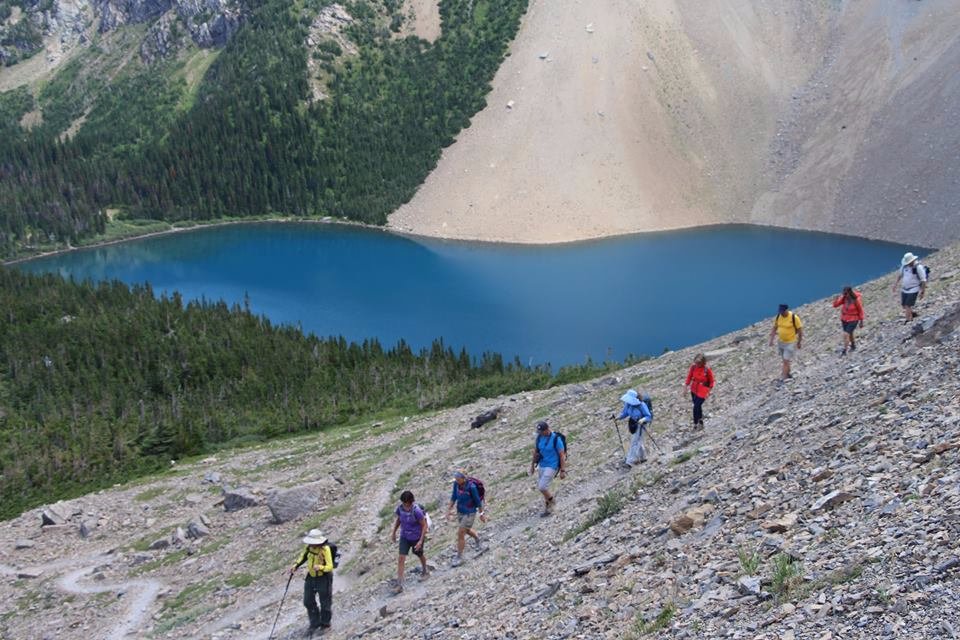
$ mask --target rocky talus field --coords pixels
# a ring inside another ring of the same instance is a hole
[[[334,638],[749,638],[754,639],[955,638],[960,631],[960,275],[960,248],[953,246],[931,257],[932,281],[918,321],[905,325],[891,289],[893,276],[862,285],[867,317],[854,353],[841,358],[838,314],[825,299],[798,309],[807,330],[792,382],[777,385],[778,357],[767,344],[770,318],[698,346],[667,354],[591,382],[500,398],[423,416],[386,418],[201,460],[177,461],[166,474],[31,511],[0,525],[0,638],[268,638],[286,582],[285,574],[307,529],[319,527],[340,544],[345,560],[336,574]],[[425,582],[409,573],[404,594],[391,595],[397,551],[389,539],[393,508],[400,490],[410,488],[430,511],[435,525],[426,549],[434,572]],[[489,499],[483,554],[469,548],[465,564],[452,568],[454,526],[443,519],[451,469],[459,467],[485,480]],[[539,518],[540,498],[527,472],[535,422],[544,418],[569,436],[570,475],[557,483],[558,505],[553,517]],[[633,386],[654,397],[656,450],[648,441],[649,461],[628,472],[619,467],[622,451],[610,416],[621,393]],[[695,352],[707,351],[719,385],[707,404],[706,429],[693,429],[682,381]],[[277,638],[300,638],[307,627],[297,576],[280,612]],[[470,419],[492,408],[502,408],[498,420],[471,430]]]

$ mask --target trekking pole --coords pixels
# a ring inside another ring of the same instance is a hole
[[[619,440],[621,444],[621,448],[623,449],[624,453],[626,453],[626,448],[622,439],[622,437],[619,430],[619,424],[616,418],[614,416],[613,421],[614,421]]]
[[[294,574],[290,573],[283,595],[281,599],[273,626],[270,633],[269,640],[273,640],[274,634],[276,627],[282,608],[283,603],[287,594],[288,590]]]
[[[646,422],[642,427],[646,432],[651,441],[662,455],[663,451],[659,446],[653,437],[651,430],[647,426]]]

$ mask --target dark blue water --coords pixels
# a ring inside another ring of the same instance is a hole
[[[629,354],[654,354],[703,341],[775,314],[778,302],[798,305],[839,291],[842,286],[894,272],[904,251],[922,252],[914,247],[823,234],[738,226],[649,234],[557,246],[499,245],[412,239],[360,228],[311,224],[249,224],[205,229],[64,254],[19,265],[26,271],[51,271],[79,279],[118,279],[128,283],[150,282],[157,292],[178,290],[186,298],[242,303],[247,295],[252,310],[280,323],[293,324],[321,336],[342,335],[354,341],[376,336],[389,347],[402,338],[414,347],[428,346],[437,336],[456,349],[465,346],[472,355],[492,350],[528,363],[561,365],[623,358]]]

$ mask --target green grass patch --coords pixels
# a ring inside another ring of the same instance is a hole
[[[676,465],[682,464],[690,460],[697,455],[698,455],[702,452],[698,447],[697,449],[685,451],[678,455],[672,460],[669,464]]]
[[[597,499],[597,505],[594,510],[584,522],[569,530],[563,537],[564,541],[575,538],[576,536],[619,512],[623,507],[626,502],[627,496],[621,491],[616,489],[612,489]]]
[[[763,559],[757,550],[750,550],[745,547],[738,548],[738,556],[740,567],[740,573],[743,575],[755,575]]]
[[[252,574],[246,573],[240,573],[229,576],[224,582],[227,585],[234,588],[242,588],[248,586],[254,582],[255,578]]]
[[[673,620],[676,614],[677,609],[674,603],[668,602],[660,611],[654,619],[648,621],[638,617],[633,626],[633,637],[639,637],[655,633],[667,628]]]
[[[800,585],[802,581],[802,573],[801,564],[790,556],[786,554],[781,553],[773,557],[772,564],[771,589],[778,599],[782,600],[792,595]]]
[[[168,487],[152,487],[134,496],[134,502],[145,502],[153,499],[163,494],[168,491]]]

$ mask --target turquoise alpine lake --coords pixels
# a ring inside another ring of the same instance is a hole
[[[402,339],[414,348],[427,347],[438,337],[457,351],[465,347],[473,356],[489,350],[526,364],[559,366],[593,361],[622,360],[629,355],[653,354],[694,344],[775,315],[778,302],[796,306],[839,292],[842,287],[890,273],[891,283],[904,251],[925,254],[919,248],[834,235],[737,225],[645,234],[560,245],[534,246],[459,242],[406,237],[360,227],[306,223],[251,223],[204,228],[61,254],[20,263],[17,268],[33,272],[56,272],[68,278],[150,283],[158,295],[178,291],[185,300],[202,299],[244,304],[274,322],[296,325],[319,336],[340,335],[355,342],[373,338],[390,347]],[[864,300],[869,318],[871,300]]]

